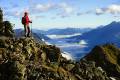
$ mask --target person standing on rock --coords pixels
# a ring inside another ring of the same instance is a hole
[[[24,15],[24,17],[22,17],[22,24],[24,25],[25,37],[30,37],[30,30],[29,23],[33,23],[32,22],[29,18],[28,16],[28,12],[25,12]]]

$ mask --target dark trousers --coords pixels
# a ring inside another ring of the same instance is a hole
[[[29,25],[24,25],[25,36],[28,37],[30,36],[30,29]]]

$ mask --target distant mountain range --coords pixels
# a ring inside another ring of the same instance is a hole
[[[69,43],[70,42],[78,42],[82,40],[85,40],[88,44],[90,46],[94,46],[100,44],[109,43],[113,43],[117,45],[120,45],[120,22],[115,22],[115,21],[105,26],[94,29],[88,32],[84,33],[83,34],[79,36],[75,36],[67,39]]]
[[[49,38],[43,34],[42,35],[42,31],[40,30],[32,30],[32,35],[35,39],[39,41],[40,40],[44,39],[45,40],[49,40],[51,38]],[[22,37],[24,36],[24,32],[23,29],[17,29],[13,30],[15,31],[15,37],[19,37],[17,38]]]
[[[49,30],[44,32],[44,34],[51,35],[69,35],[77,33],[84,33],[89,31],[93,29],[90,28],[67,28],[63,29],[49,29]]]
[[[46,31],[42,30],[34,29],[32,30],[33,36],[37,38],[37,39],[41,39],[41,38],[46,40],[51,39],[45,35],[70,35],[78,33],[84,33],[89,31],[93,29],[89,28],[82,28],[84,29],[78,28],[66,28],[64,29],[50,29]],[[24,35],[24,33],[22,29],[15,29],[16,37],[20,37]]]

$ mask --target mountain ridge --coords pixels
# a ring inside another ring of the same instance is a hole
[[[7,38],[3,39],[4,38],[0,39],[0,77],[1,80],[32,80],[70,80],[87,80],[87,79],[91,80],[95,79],[102,80],[110,80],[110,77],[108,77],[105,71],[101,70],[95,66],[93,66],[96,64],[90,61],[80,60],[81,61],[76,63],[75,61],[68,60],[62,56],[59,48],[53,45],[47,45],[42,43],[38,43],[33,39],[35,38],[21,38],[17,39],[11,38]],[[85,73],[87,69],[88,73]],[[82,67],[84,64],[84,68]],[[93,67],[95,70],[94,72]],[[9,68],[6,67],[10,66],[9,67]],[[104,75],[102,74],[105,73]],[[92,75],[91,73],[92,71]]]
[[[84,29],[80,28],[66,28],[62,29],[51,29],[47,31],[46,30],[47,35],[53,35],[51,34],[58,35],[68,35],[78,33],[83,33],[91,30],[91,28],[82,28]]]
[[[96,66],[101,66],[103,70],[104,69],[110,77],[111,76],[112,76],[120,78],[120,49],[113,44],[104,44],[106,45],[97,46],[93,48],[89,54],[84,57],[84,59],[89,60],[87,61],[92,61],[96,62]]]
[[[32,29],[31,36],[32,36],[37,40],[39,41],[43,39],[46,40],[50,40],[50,38],[49,38],[45,35],[41,33],[43,32],[38,31],[40,32],[37,32],[33,30]],[[15,37],[18,38],[25,36],[24,35],[24,30],[22,29],[16,29],[14,30],[15,34]]]
[[[85,40],[88,44],[89,47],[90,45],[93,46],[101,44],[110,43],[114,43],[118,45],[119,47],[120,44],[119,39],[120,41],[119,35],[120,37],[120,29],[119,25],[120,27],[120,22],[115,22],[115,21],[103,27],[94,29],[88,32],[84,33],[83,34],[79,36],[76,36],[66,39],[70,42],[79,42],[81,40]],[[71,41],[69,41],[70,38]]]

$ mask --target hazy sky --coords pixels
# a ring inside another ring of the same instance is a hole
[[[22,24],[21,23],[21,17],[22,17],[24,12],[27,11],[29,12],[29,15],[31,19],[33,22],[32,26],[35,28],[39,29],[43,29],[56,28],[75,27],[81,27],[79,28],[90,27],[94,27],[102,25],[104,25],[108,24],[113,21],[118,21],[120,17],[120,0],[0,0],[0,7],[3,9],[4,13],[4,20],[9,20],[16,25],[15,28],[23,28]]]

